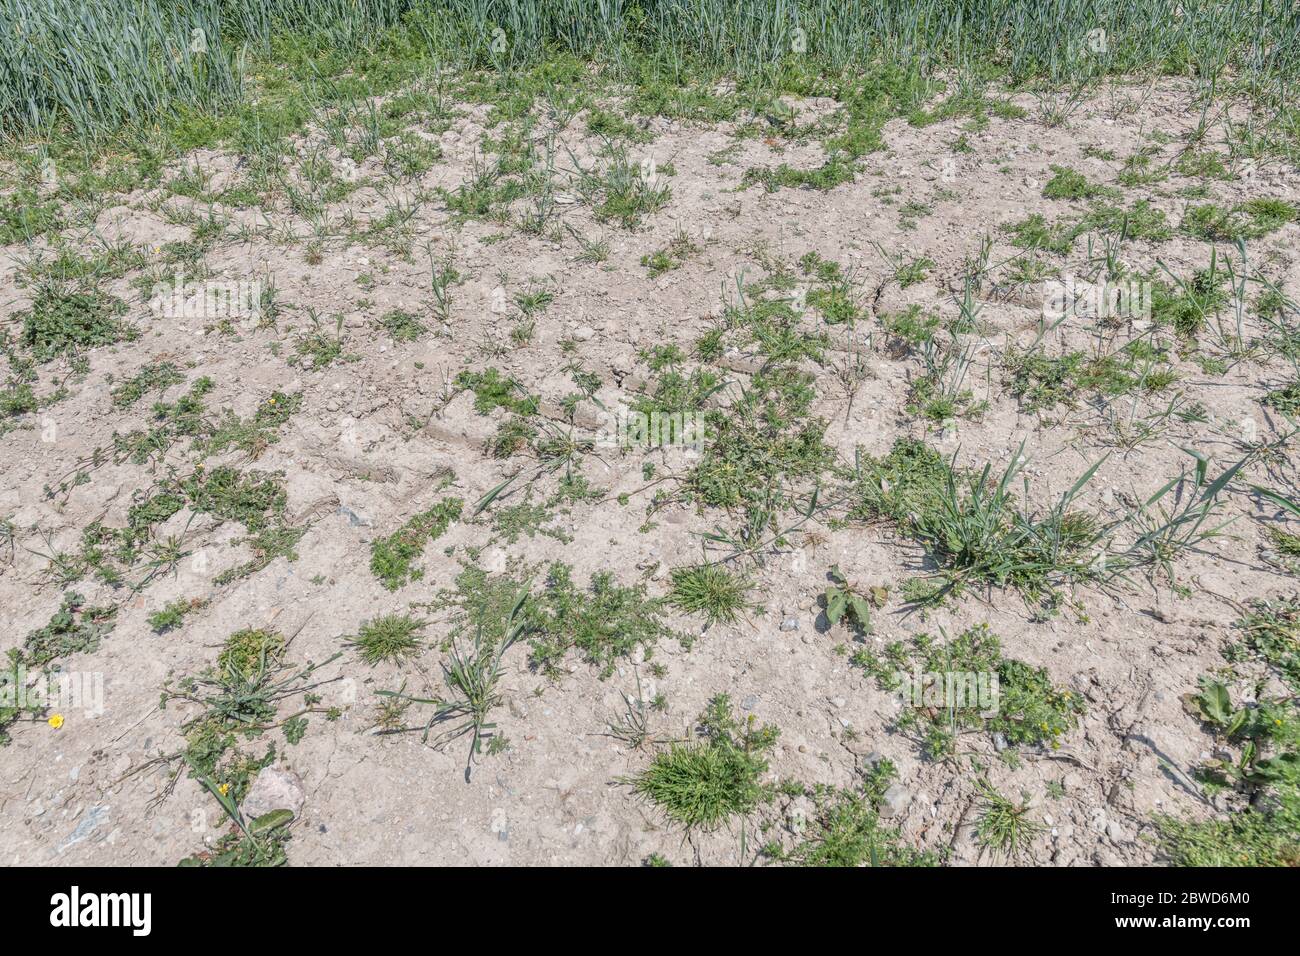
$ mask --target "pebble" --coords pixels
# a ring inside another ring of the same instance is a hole
[[[910,804],[912,799],[912,793],[900,783],[894,782],[882,795],[879,810],[879,814],[882,818],[891,819],[902,815]]]
[[[503,808],[498,807],[491,810],[490,825],[490,832],[497,834],[498,840],[502,842],[508,841],[508,835],[509,831],[506,813]]]
[[[245,818],[250,820],[279,809],[289,809],[296,817],[300,815],[306,798],[306,794],[301,778],[291,770],[269,765],[260,770],[240,808]]]
[[[811,804],[807,797],[799,797],[788,807],[785,814],[787,827],[794,836],[801,836],[806,828]]]
[[[800,626],[798,619],[793,617],[787,617],[782,622],[779,629],[784,632],[790,632],[798,630]]]

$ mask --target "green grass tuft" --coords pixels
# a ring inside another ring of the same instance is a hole
[[[704,614],[708,624],[733,624],[750,605],[747,597],[751,584],[747,578],[730,572],[720,565],[674,568],[671,573],[671,589],[670,602],[688,612]]]
[[[756,809],[772,792],[759,781],[768,768],[766,756],[775,743],[780,731],[768,725],[759,726],[752,715],[742,722],[735,717],[728,696],[718,695],[701,718],[700,740],[688,743],[675,743],[656,754],[650,764],[632,780],[634,792],[656,804],[669,819],[690,829],[713,830]]]
[[[365,621],[359,628],[357,633],[350,643],[357,648],[362,661],[372,666],[382,662],[395,662],[418,653],[422,646],[419,633],[428,623],[408,615],[388,614]]]

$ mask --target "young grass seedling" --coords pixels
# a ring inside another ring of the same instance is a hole
[[[469,749],[465,770],[466,783],[470,781],[473,764],[482,753],[484,742],[493,740],[496,724],[488,721],[489,713],[502,702],[498,686],[502,673],[502,659],[511,646],[528,633],[532,625],[522,613],[530,597],[526,584],[519,592],[507,618],[505,635],[495,642],[486,636],[481,625],[468,647],[453,639],[449,661],[442,663],[444,683],[449,693],[448,698],[417,698],[400,691],[376,691],[378,695],[407,703],[432,706],[433,710],[422,730],[422,740],[427,743],[434,728],[446,724],[452,725],[435,735],[433,746],[440,750],[461,737],[469,737]],[[401,732],[417,729],[403,726]]]

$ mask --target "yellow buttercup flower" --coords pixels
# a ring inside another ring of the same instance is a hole
[[[50,716],[47,720],[49,726],[54,729],[60,729],[64,723],[64,717],[60,714],[57,713]]]

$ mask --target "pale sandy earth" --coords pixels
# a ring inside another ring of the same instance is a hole
[[[127,772],[180,746],[186,707],[157,708],[164,679],[201,670],[232,630],[267,624],[295,637],[290,656],[318,661],[344,649],[321,693],[344,712],[334,723],[314,716],[301,743],[277,749],[303,781],[307,799],[288,851],[293,864],[636,864],[654,851],[678,864],[739,862],[739,829],[686,837],[620,782],[649,760],[604,733],[636,686],[630,659],[607,679],[574,656],[560,681],[530,671],[523,648],[509,656],[497,720],[511,747],[480,761],[467,784],[461,743],[439,753],[413,736],[371,734],[377,690],[396,687],[415,670],[363,665],[342,642],[365,619],[427,601],[453,581],[466,547],[481,546],[488,570],[562,559],[581,584],[600,569],[666,594],[666,569],[700,560],[700,537],[726,517],[673,505],[645,524],[649,493],[616,500],[643,487],[641,454],[602,453],[584,472],[607,499],[576,504],[553,521],[572,541],[541,535],[503,544],[485,519],[462,520],[423,554],[424,579],[390,593],[369,573],[369,542],[449,493],[471,503],[523,465],[483,453],[497,420],[476,414],[468,391],[442,402],[457,371],[494,366],[515,377],[553,413],[573,387],[559,343],[573,336],[609,407],[650,376],[637,351],[676,342],[688,353],[742,272],[757,279],[772,256],[793,262],[811,249],[846,266],[878,312],[913,303],[953,316],[964,260],[991,231],[995,265],[1016,254],[998,227],[1039,211],[1050,221],[1080,215],[1084,205],[1040,196],[1054,163],[1110,185],[1126,156],[1165,133],[1157,161],[1173,156],[1199,115],[1173,80],[1115,119],[1116,96],[1142,97],[1143,87],[1100,96],[1055,129],[1030,115],[968,133],[970,153],[951,152],[965,119],[916,128],[894,119],[854,182],[823,192],[738,187],[748,166],[820,163],[820,147],[745,139],[720,166],[707,158],[733,142],[729,127],[650,120],[653,142],[630,149],[673,167],[671,201],[635,232],[597,224],[581,202],[559,207],[560,220],[612,244],[607,263],[577,262],[577,246],[479,220],[455,224],[435,197],[414,212],[411,260],[359,243],[326,242],[320,262],[308,263],[303,242],[225,239],[206,259],[218,276],[273,278],[283,310],[276,329],[211,330],[151,315],[126,279],[107,286],[129,301],[140,339],[91,351],[87,376],[68,378],[69,396],[0,438],[0,511],[20,529],[12,563],[0,563],[1,648],[17,646],[56,611],[63,590],[46,575],[50,548],[73,548],[90,519],[121,523],[134,493],[154,480],[147,467],[104,465],[62,502],[42,492],[114,433],[142,425],[155,395],[124,413],[111,407],[108,390],[152,359],[170,355],[216,383],[208,405],[248,415],[275,389],[303,394],[303,406],[251,468],[285,472],[290,518],[312,522],[292,563],[281,558],[248,579],[217,587],[215,573],[245,558],[239,526],[188,525],[191,544],[211,557],[206,572],[186,564],[125,602],[99,651],[66,661],[68,670],[103,672],[106,709],[95,719],[70,711],[62,728],[20,723],[0,758],[0,861],[47,864],[172,864],[222,833],[216,803],[184,773],[167,796],[168,765]],[[949,847],[955,864],[1000,862],[973,840],[974,773],[925,759],[916,740],[888,731],[901,704],[836,650],[853,636],[827,627],[817,602],[832,564],[856,581],[894,588],[869,643],[987,622],[1014,655],[1086,697],[1087,715],[1057,751],[1027,752],[1013,769],[979,738],[990,780],[1005,794],[1026,793],[1044,825],[1024,861],[1058,866],[1156,863],[1150,816],[1163,811],[1203,817],[1229,806],[1195,794],[1186,775],[1215,745],[1179,699],[1216,666],[1245,599],[1290,592],[1295,582],[1260,560],[1262,506],[1234,492],[1225,513],[1240,515],[1225,535],[1179,565],[1187,599],[1139,580],[1115,593],[1078,589],[1079,608],[1039,622],[1016,593],[972,594],[947,609],[907,614],[897,589],[926,565],[922,549],[885,524],[816,529],[752,568],[760,607],[739,625],[709,627],[687,652],[668,639],[655,648],[668,709],[654,718],[665,737],[682,733],[715,693],[782,729],[769,777],[849,786],[868,753],[890,757],[913,799],[900,819],[905,842],[922,849]],[[1047,503],[1108,450],[1098,411],[1087,403],[1046,417],[1023,411],[1003,386],[998,359],[1009,343],[1033,340],[1041,291],[985,288],[986,343],[970,381],[987,412],[942,431],[905,411],[918,357],[891,355],[877,326],[868,374],[850,405],[831,368],[819,370],[817,406],[839,454],[885,454],[899,435],[916,435],[967,463],[1003,465],[1023,439],[1035,492]],[[1243,454],[1241,418],[1252,418],[1263,441],[1282,429],[1257,400],[1292,377],[1283,363],[1243,362],[1217,378],[1177,356],[1178,390],[1207,407],[1208,422],[1177,423],[1141,449],[1112,451],[1080,501],[1113,514],[1117,494],[1148,495],[1190,462],[1178,445],[1196,445],[1223,467]],[[460,269],[449,325],[397,344],[374,323],[395,306],[429,315],[427,242]],[[154,208],[161,193],[130,194],[98,216],[95,233],[149,247],[189,235]],[[445,156],[414,186],[455,188],[469,176],[486,111],[466,108],[439,139]],[[346,360],[316,372],[286,364],[311,309],[344,316]],[[1232,181],[1208,181],[1212,200],[1224,204],[1261,195],[1300,201],[1296,169],[1247,162]],[[511,298],[531,285],[555,292],[527,346],[510,344],[511,316],[492,312],[492,290],[502,285]],[[1165,243],[1128,242],[1124,255],[1139,270],[1161,261],[1181,276],[1207,265],[1209,245],[1178,235]],[[1252,260],[1295,297],[1300,281],[1294,223],[1251,245]],[[11,334],[30,293],[16,281],[25,249],[0,249],[0,316]],[[651,280],[640,261],[681,229],[702,249],[680,268]],[[1146,195],[1178,225],[1193,181],[1174,173],[1164,182],[1124,192],[1126,202]],[[900,291],[874,244],[937,263],[925,281]],[[145,617],[182,596],[211,601],[176,633],[154,635]],[[394,199],[366,186],[329,210],[366,223]],[[195,156],[217,192],[238,173],[230,156]],[[781,835],[793,800],[780,796],[751,822]],[[1294,489],[1296,472],[1283,462],[1249,480]],[[88,580],[75,585],[92,604],[123,601],[123,594]],[[912,198],[933,206],[910,230],[900,226],[900,206]],[[1089,328],[1066,325],[1050,346],[1090,344]],[[282,208],[268,213],[273,225],[306,235],[308,224]],[[699,635],[702,619],[668,610],[670,625]],[[577,121],[563,134],[582,157],[592,150]],[[675,452],[654,456],[661,474],[686,465]],[[803,120],[827,111],[828,103],[793,104]],[[259,225],[262,212],[230,209],[234,220]],[[433,641],[422,662],[434,674],[441,654]],[[1114,151],[1114,162],[1085,156],[1087,146]],[[55,442],[41,440],[45,416],[58,425]],[[186,529],[181,515],[161,530]]]

